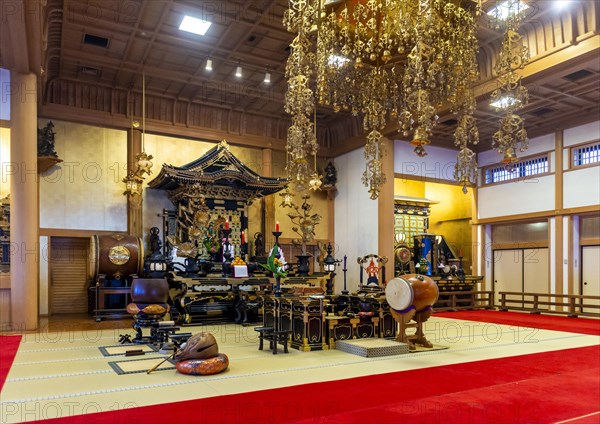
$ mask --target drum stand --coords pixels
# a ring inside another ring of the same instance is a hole
[[[399,313],[393,309],[390,310],[394,318],[399,325],[399,330],[395,340],[409,345],[409,350],[416,350],[416,344],[420,345],[427,348],[432,348],[433,344],[429,341],[426,338],[423,331],[423,323],[427,321],[431,316],[433,308],[429,307],[421,311],[417,312],[413,309],[405,313]],[[407,335],[405,331],[409,328],[416,328],[415,334],[411,335]]]

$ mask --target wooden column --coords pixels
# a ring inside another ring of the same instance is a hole
[[[550,246],[549,254],[554,256],[555,264],[555,268],[549,270],[550,274],[555,273],[555,285],[557,294],[564,294],[564,284],[563,245],[564,240],[563,217],[558,214],[555,219],[555,241],[554,246]],[[555,211],[559,211],[563,209],[563,130],[555,131]],[[558,307],[557,310],[562,310],[562,307]],[[557,299],[562,302],[565,299]]]
[[[471,207],[471,270],[466,270],[467,274],[478,275],[479,259],[481,255],[481,247],[478,243],[478,237],[479,227],[476,223],[478,222],[478,195],[477,188],[476,184],[471,188],[470,188],[473,192]]]
[[[562,259],[563,255],[563,220],[561,215],[548,219],[549,235],[549,268],[549,275],[551,280],[553,273],[554,275],[554,291],[552,291],[551,281],[549,281],[549,293],[563,294],[563,263]],[[565,299],[559,298],[554,298],[553,300],[561,302]],[[560,311],[563,310],[562,306],[557,306],[555,310]],[[554,233],[554,239],[550,236]]]
[[[263,224],[260,231],[264,234],[265,250],[268,253],[275,243],[275,239],[272,233],[275,228],[275,196],[271,195],[262,198],[264,214],[263,219]],[[263,176],[268,177],[273,177],[273,166],[272,149],[262,149],[262,162]]]
[[[389,281],[394,275],[394,174],[394,144],[392,140],[384,137],[383,142],[386,154],[382,159],[382,168],[383,172],[386,177],[386,182],[381,188],[378,199],[378,255],[388,257],[388,262],[386,265],[386,279]]]
[[[555,210],[559,211],[563,209],[563,132],[564,131],[560,130],[555,132],[555,191]]]
[[[33,74],[23,74],[12,71],[11,76],[11,85],[18,88],[11,91],[11,140],[10,149],[11,161],[14,166],[15,174],[11,175],[10,189],[11,203],[10,236],[14,254],[10,257],[11,317],[11,324],[16,331],[27,330],[36,330],[38,326],[38,282],[39,248],[38,244],[39,210],[37,164],[37,77]]]
[[[141,237],[143,236],[143,216],[142,211],[143,197],[137,196],[128,196],[128,233],[131,235]],[[137,168],[137,161],[136,157],[141,151],[141,142],[142,134],[140,130],[132,127],[127,134],[127,165],[128,173],[133,173]]]

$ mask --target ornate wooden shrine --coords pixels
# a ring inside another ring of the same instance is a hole
[[[196,246],[195,254],[189,253],[181,256],[192,257],[209,256],[217,245],[220,250],[224,229],[231,230],[227,235],[228,241],[231,245],[233,257],[242,254],[242,231],[248,227],[247,208],[255,200],[261,197],[273,194],[283,189],[287,184],[287,179],[261,176],[244,164],[231,153],[228,143],[223,140],[199,158],[185,165],[179,167],[167,164],[163,165],[158,175],[148,183],[148,188],[166,190],[170,199],[176,207],[176,211],[163,211],[164,219],[163,234],[167,239],[176,237],[179,243],[191,242]],[[166,255],[168,246],[164,246]],[[249,242],[246,235],[245,243]]]

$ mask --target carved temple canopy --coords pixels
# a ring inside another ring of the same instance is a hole
[[[200,187],[201,191],[207,199],[217,199],[241,201],[249,205],[257,198],[273,194],[285,188],[289,181],[285,178],[276,178],[261,176],[245,165],[230,152],[228,143],[224,140],[197,159],[180,167],[164,164],[159,174],[148,183],[148,188],[168,190],[170,199],[175,203],[179,202],[184,194],[193,186]]]

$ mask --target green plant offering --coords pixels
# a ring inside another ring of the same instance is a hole
[[[263,268],[273,273],[273,277],[277,278],[278,277],[287,277],[287,273],[284,269],[284,265],[282,261],[275,256],[278,252],[278,246],[275,246],[272,250],[270,255],[267,259],[267,264],[258,264]]]

